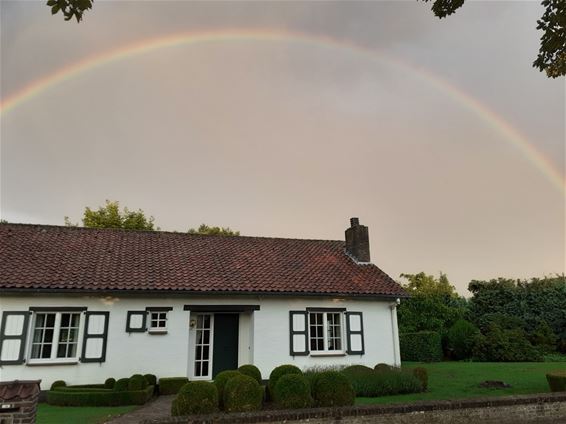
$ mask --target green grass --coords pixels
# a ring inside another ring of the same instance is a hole
[[[545,376],[546,372],[559,369],[566,369],[566,362],[514,363],[449,362],[424,363],[404,362],[403,368],[409,369],[419,366],[427,369],[429,377],[429,388],[427,392],[413,394],[389,396],[377,398],[356,398],[356,404],[371,404],[404,403],[421,400],[445,400],[487,396],[499,396],[550,392]],[[511,388],[503,389],[490,389],[480,388],[478,384],[487,380],[499,380],[511,385]]]
[[[66,407],[54,406],[43,403],[38,405],[37,420],[37,424],[90,424],[97,424],[105,422],[108,418],[129,412],[138,407],[136,406],[102,407]]]

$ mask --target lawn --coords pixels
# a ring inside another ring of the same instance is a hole
[[[405,362],[402,367],[409,369],[419,366],[427,369],[429,377],[429,388],[427,392],[414,394],[389,396],[377,398],[356,398],[356,404],[365,404],[405,403],[420,400],[444,400],[485,396],[498,396],[550,392],[546,380],[545,373],[552,370],[566,369],[566,362],[514,363],[449,362],[429,363],[423,363]],[[501,389],[490,389],[480,388],[478,384],[487,380],[499,380],[511,385],[511,388]]]
[[[125,413],[137,408],[137,406],[101,407],[66,407],[54,406],[43,403],[39,405],[37,415],[37,424],[73,424],[77,423],[84,424],[95,424],[104,423],[108,418]]]

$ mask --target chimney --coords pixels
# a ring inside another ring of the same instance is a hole
[[[346,249],[347,253],[353,257],[357,262],[370,263],[370,258],[369,239],[368,226],[360,225],[358,217],[352,217],[350,220],[350,227],[345,231]]]

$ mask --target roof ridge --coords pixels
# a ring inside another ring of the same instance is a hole
[[[120,228],[98,228],[75,226],[69,226],[49,224],[20,223],[2,222],[0,226],[33,227],[51,229],[57,229],[67,231],[94,231],[113,232],[136,233],[161,234],[181,236],[221,238],[237,238],[254,239],[277,240],[303,241],[320,242],[327,242],[345,244],[344,240],[321,239],[311,238],[282,237],[262,236],[238,235],[225,236],[225,235],[198,234],[192,234],[187,232],[175,231],[153,230],[126,229]]]

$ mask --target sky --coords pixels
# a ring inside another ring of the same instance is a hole
[[[402,273],[445,273],[462,295],[472,279],[540,277],[565,272],[565,79],[549,79],[532,67],[540,43],[535,21],[542,15],[541,3],[521,1],[469,1],[454,15],[441,20],[433,16],[428,3],[409,1],[318,2],[286,1],[97,1],[81,23],[65,22],[61,15],[52,16],[43,1],[0,1],[0,217],[11,222],[63,225],[65,215],[78,223],[85,206],[97,207],[110,199],[153,216],[160,229],[183,231],[203,223],[232,227],[244,235],[341,240],[352,216],[369,227],[372,261],[395,279]],[[113,52],[165,39],[181,40],[110,58]],[[95,64],[68,75],[63,71],[83,60]],[[62,77],[49,84],[47,77],[63,70]],[[40,87],[25,96],[27,87]]]

